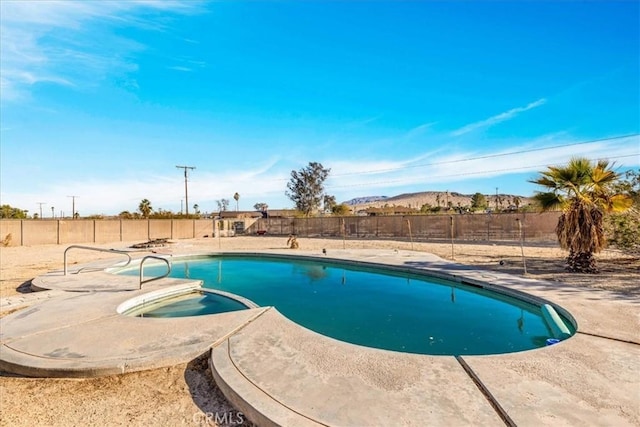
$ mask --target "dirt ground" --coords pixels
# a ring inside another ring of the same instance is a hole
[[[226,426],[248,426],[253,425],[230,405],[211,378],[205,356],[188,363],[154,370],[101,378],[69,379],[23,378],[0,374],[0,426],[145,425],[180,426],[213,425]],[[528,277],[561,282],[576,286],[607,290],[630,298],[640,298],[640,259],[614,250],[607,250],[597,256],[601,273],[594,275],[568,273],[564,270],[566,253],[552,245],[529,245],[524,247]],[[433,253],[445,259],[452,259],[462,264],[519,275],[523,275],[522,248],[518,245],[496,243],[488,244],[448,243],[433,243],[378,240],[300,239],[300,248],[305,250],[374,248],[412,250]],[[46,245],[30,247],[0,247],[0,299],[27,296],[31,279],[41,274],[63,268],[63,253],[67,246]],[[287,239],[282,237],[253,236],[216,239],[196,239],[173,242],[165,247],[151,249],[157,252],[191,252],[211,250],[285,248]],[[118,258],[115,254],[71,249],[68,256],[70,264],[85,263],[107,258]],[[139,242],[119,242],[114,244],[93,246],[105,248],[123,249]]]

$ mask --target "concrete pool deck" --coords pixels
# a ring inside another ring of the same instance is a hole
[[[467,268],[425,253],[382,250],[332,250],[331,258],[428,270],[434,274],[487,282],[538,296],[566,308],[579,323],[576,336],[553,346],[524,352],[489,356],[428,356],[385,351],[348,344],[314,333],[291,322],[273,308],[259,308],[225,314],[172,319],[149,319],[120,316],[114,308],[130,298],[166,287],[194,286],[192,282],[161,279],[138,290],[137,277],[118,277],[119,291],[109,285],[114,276],[103,272],[86,272],[65,276],[55,271],[36,280],[36,287],[55,289],[56,295],[1,319],[0,368],[31,376],[91,376],[133,371],[184,362],[211,349],[211,364],[215,379],[230,401],[259,425],[522,425],[640,425],[640,300],[603,291],[579,289],[553,283]],[[296,251],[296,255],[323,257],[316,252]],[[273,253],[291,255],[291,251],[263,251]]]

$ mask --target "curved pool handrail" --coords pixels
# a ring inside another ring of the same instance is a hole
[[[171,272],[171,263],[167,258],[153,255],[144,256],[140,262],[139,271],[140,284],[139,282],[140,289],[142,288],[142,284],[161,279],[167,277]],[[167,272],[163,275],[149,279],[145,280],[143,278],[143,263],[148,259],[155,259],[160,260],[165,262],[167,266]]]
[[[64,275],[67,275],[68,270],[67,265],[67,253],[71,248],[90,250],[102,252],[117,253],[122,254],[127,256],[128,258],[127,262],[122,267],[128,266],[132,259],[130,255],[127,251],[125,251],[114,249],[108,249],[79,245],[71,245],[65,249],[64,254]],[[80,269],[78,272],[79,273]]]

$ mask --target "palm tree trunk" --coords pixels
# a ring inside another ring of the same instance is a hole
[[[597,268],[596,260],[592,252],[577,252],[571,251],[567,259],[567,270],[571,272],[585,273],[589,273],[594,274],[599,272]]]

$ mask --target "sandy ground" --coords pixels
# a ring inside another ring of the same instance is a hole
[[[86,379],[42,379],[22,378],[5,375],[0,376],[0,426],[135,425],[210,425],[231,426],[252,425],[226,401],[212,379],[204,357],[185,364],[154,370],[109,377]],[[640,297],[640,259],[610,249],[598,255],[600,274],[590,275],[568,273],[564,271],[566,253],[555,246],[529,246],[524,247],[528,277],[567,283],[575,286],[609,290],[627,297]],[[11,298],[20,295],[28,297],[30,280],[48,271],[62,269],[65,246],[45,245],[46,246],[0,248],[0,298]],[[519,245],[493,244],[466,244],[459,242],[453,246],[453,259],[460,263],[519,275],[523,274],[522,250]],[[412,250],[429,252],[446,259],[452,259],[452,247],[450,243],[416,243],[382,240],[298,239],[302,250],[377,248]],[[209,250],[286,248],[286,237],[235,237],[219,239],[198,239],[178,241],[164,248],[157,248],[157,252],[177,252]],[[80,264],[107,258],[118,258],[112,254],[72,249],[69,253],[69,264]],[[139,242],[119,242],[115,244],[92,246],[120,249]]]

